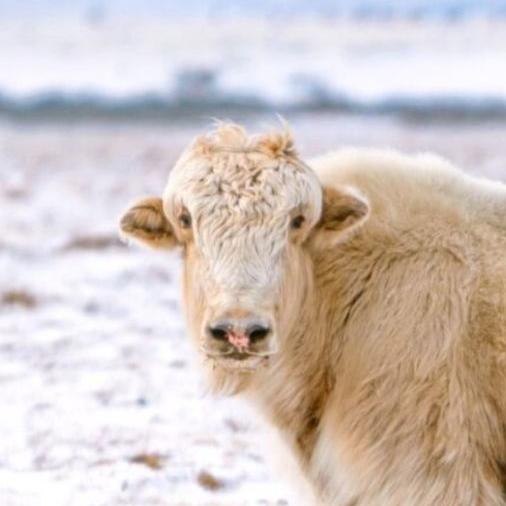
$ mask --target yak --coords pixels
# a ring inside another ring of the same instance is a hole
[[[188,329],[214,392],[245,396],[279,432],[313,494],[313,503],[328,506],[497,506],[506,504],[506,185],[467,175],[443,159],[431,154],[405,155],[392,150],[345,148],[306,162],[299,157],[288,129],[251,136],[240,125],[222,124],[209,133],[199,137],[185,150],[171,171],[163,194],[138,201],[120,218],[122,235],[159,250],[179,248],[183,257],[183,297]]]

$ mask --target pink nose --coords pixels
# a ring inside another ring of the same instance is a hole
[[[220,341],[227,341],[240,351],[246,351],[250,346],[267,338],[271,331],[270,327],[263,323],[255,322],[236,322],[232,320],[222,320],[209,326],[207,330],[210,338]]]
[[[234,332],[233,330],[228,333],[228,341],[234,346],[241,351],[245,350],[249,347],[250,341],[250,337],[246,333]]]

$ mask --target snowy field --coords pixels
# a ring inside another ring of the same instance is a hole
[[[198,125],[17,125],[0,122],[0,506],[186,506],[292,505],[288,486],[277,480],[266,463],[267,447],[255,417],[237,400],[208,398],[185,334],[178,295],[179,261],[177,255],[149,252],[119,243],[116,231],[118,215],[137,196],[160,193],[173,161],[189,140],[209,126],[204,122]],[[307,156],[346,144],[392,146],[411,152],[432,150],[449,157],[468,171],[506,181],[505,123],[455,124],[401,123],[383,118],[362,119],[319,115],[296,117],[292,122],[301,152]]]
[[[435,103],[474,107],[491,102],[506,107],[506,17],[491,18],[473,17],[449,24],[437,19],[425,22],[401,19],[384,20],[370,19],[350,20],[321,17],[269,18],[243,16],[232,21],[226,17],[211,19],[195,17],[188,19],[118,15],[97,20],[61,14],[43,17],[2,17],[0,11],[0,60],[10,64],[0,66],[0,105],[28,108],[38,102],[58,103],[88,101],[98,107],[157,101],[170,107],[183,103],[195,104],[238,103],[252,107],[292,108],[345,107],[366,109],[399,106],[428,107]]]

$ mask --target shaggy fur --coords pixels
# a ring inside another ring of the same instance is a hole
[[[184,298],[190,330],[198,348],[203,350],[213,390],[248,396],[282,435],[314,493],[315,503],[327,506],[497,506],[506,504],[506,186],[467,176],[439,158],[427,155],[411,157],[380,150],[342,150],[304,164],[298,157],[287,132],[252,138],[234,124],[196,141],[182,157],[170,176],[163,202],[144,201],[127,212],[122,223],[123,234],[153,246],[180,244],[184,252]],[[245,366],[229,367],[222,360],[207,359],[203,330],[206,320],[231,307],[254,309],[274,321],[275,334],[265,355]],[[305,221],[300,231],[288,228],[294,213],[303,213]],[[192,227],[181,227],[180,213],[192,215]]]

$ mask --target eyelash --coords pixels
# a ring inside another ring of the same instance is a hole
[[[183,212],[178,218],[181,228],[188,229],[191,227],[192,223],[191,217],[187,212]]]
[[[300,229],[302,226],[305,220],[304,216],[300,215],[298,215],[291,220],[290,227],[293,229]]]

